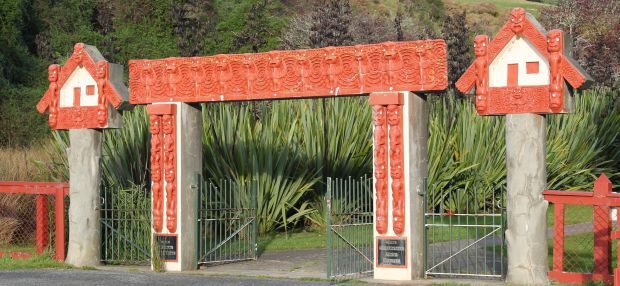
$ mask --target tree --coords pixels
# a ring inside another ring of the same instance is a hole
[[[447,15],[444,19],[442,33],[447,45],[448,55],[448,78],[450,87],[454,87],[454,84],[467,68],[471,62],[469,30],[466,24],[466,13],[464,10],[462,13],[454,12]]]
[[[349,45],[354,41],[349,31],[351,22],[351,8],[348,0],[324,0],[322,4],[318,5],[312,13],[311,17],[312,23],[310,30],[309,38],[310,46],[313,48],[318,48],[330,46],[338,46]]]
[[[176,36],[176,42],[182,56],[195,56],[202,53],[205,47],[204,42],[205,37],[214,29],[215,23],[216,15],[212,1],[198,0],[186,0],[177,2],[172,5],[171,13],[174,33]]]

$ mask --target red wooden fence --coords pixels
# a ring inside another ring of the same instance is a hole
[[[0,193],[24,194],[35,195],[36,219],[36,247],[37,253],[42,253],[49,243],[47,234],[48,228],[47,221],[48,205],[47,201],[49,196],[55,196],[55,233],[56,239],[55,252],[56,250],[55,259],[63,262],[65,258],[65,232],[64,197],[69,195],[69,183],[45,182],[32,182],[10,181],[0,181]],[[18,253],[10,253],[10,257],[18,257],[23,256]]]
[[[594,182],[594,192],[588,192],[566,191],[548,190],[543,193],[546,200],[554,204],[553,259],[553,266],[551,271],[549,271],[549,278],[560,283],[576,283],[581,284],[591,281],[603,281],[609,284],[613,279],[611,272],[611,238],[612,228],[610,216],[611,207],[620,207],[620,193],[612,193],[612,182],[603,174]],[[586,273],[568,272],[564,271],[564,249],[565,205],[588,205],[593,206],[594,258],[594,268],[592,273]]]

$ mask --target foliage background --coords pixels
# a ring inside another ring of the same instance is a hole
[[[355,0],[210,0],[136,0],[0,0],[0,147],[5,158],[0,164],[0,179],[45,180],[67,180],[66,157],[67,137],[61,132],[50,134],[45,117],[36,113],[34,106],[47,87],[46,65],[66,61],[76,41],[96,45],[110,61],[126,65],[128,59],[268,51],[275,49],[294,49],[333,45],[368,43],[442,37],[449,44],[449,81],[454,82],[471,60],[471,38],[478,33],[493,35],[507,17],[507,9],[519,1]],[[204,177],[241,179],[258,178],[266,189],[264,208],[273,218],[273,225],[264,227],[265,231],[293,224],[321,224],[324,177],[360,176],[371,171],[370,109],[363,98],[214,104],[203,105],[204,129]],[[620,22],[618,2],[613,0],[559,0],[549,4],[528,3],[526,8],[539,17],[546,27],[563,27],[575,39],[573,49],[575,56],[599,82],[598,89],[576,97],[576,113],[569,116],[548,116],[547,162],[550,188],[578,189],[589,187],[594,177],[604,171],[614,177],[620,170],[618,83],[620,79]],[[431,99],[429,187],[436,207],[441,201],[447,209],[482,208],[485,202],[470,197],[487,198],[505,188],[504,122],[501,117],[480,117],[475,114],[470,97],[450,92]],[[124,114],[125,129],[105,131],[103,167],[105,185],[125,188],[148,185],[148,124],[142,108]],[[38,155],[22,159],[24,153]]]

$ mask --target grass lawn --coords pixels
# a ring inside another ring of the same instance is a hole
[[[18,259],[4,258],[0,258],[0,270],[30,269],[45,268],[61,268],[65,269],[71,267],[65,263],[59,262],[51,258],[52,256],[48,254],[43,254],[41,255],[36,255],[26,259]]]
[[[580,223],[591,222],[593,221],[593,210],[592,206],[574,205],[565,205],[565,225],[578,224]],[[547,224],[550,228],[553,226],[554,212],[554,205],[550,203],[547,213]]]
[[[564,268],[565,271],[574,272],[583,272],[585,273],[592,272],[594,266],[593,253],[593,233],[591,232],[575,235],[565,237]],[[617,263],[617,243],[612,243],[612,269],[616,267]],[[553,240],[548,240],[549,256],[549,267],[552,268],[553,250]]]
[[[427,219],[427,224],[442,225],[446,226],[429,226],[427,231],[428,243],[446,242],[445,241],[466,239],[475,238],[480,238],[483,236],[496,229],[498,227],[493,227],[490,225],[501,225],[502,223],[501,217],[481,216],[433,216]],[[498,230],[495,235],[502,235]],[[469,225],[467,226],[455,226],[457,225]],[[480,225],[476,227],[470,225]],[[488,225],[491,227],[483,227]]]
[[[289,231],[288,234],[281,232],[275,232],[259,237],[258,242],[258,247],[259,253],[266,251],[280,251],[298,249],[307,249],[326,248],[326,236],[325,232],[315,231],[310,231],[297,230],[293,231]]]

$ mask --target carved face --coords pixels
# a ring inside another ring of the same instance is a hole
[[[525,10],[522,8],[514,8],[511,13],[511,20],[510,18],[511,24],[511,29],[515,34],[519,34],[522,33],[523,29],[523,22],[525,18]]]
[[[400,115],[399,114],[399,107],[396,105],[389,105],[388,108],[388,123],[391,125],[398,125],[399,123],[399,119]]]
[[[381,165],[382,166],[379,166],[375,169],[375,173],[376,177],[380,179],[384,179],[386,171],[385,170],[385,166]]]
[[[483,57],[487,55],[488,43],[488,36],[484,35],[477,35],[474,39],[474,52],[476,57]]]
[[[163,115],[162,122],[163,128],[163,132],[166,134],[171,134],[173,130],[173,123],[172,116],[170,115]]]
[[[400,164],[399,165],[392,168],[391,167],[390,173],[391,171],[392,178],[397,179],[403,178],[402,177],[402,172]]]
[[[48,69],[48,78],[50,82],[56,82],[58,79],[58,74],[60,70],[60,66],[56,64],[52,64],[54,65],[50,65]]]
[[[101,79],[107,78],[106,77],[108,69],[108,62],[106,61],[99,61],[97,64],[97,77]]]
[[[151,115],[149,119],[150,125],[150,132],[153,134],[158,134],[160,131],[160,122],[157,115]]]
[[[380,126],[385,124],[385,109],[381,106],[374,106],[373,108],[375,112],[374,116],[375,124],[376,125]]]
[[[558,52],[561,50],[562,40],[562,31],[558,30],[552,30],[548,32],[547,39],[547,47],[549,52]]]
[[[152,168],[151,173],[152,181],[160,181],[161,179],[161,172],[159,168]]]

